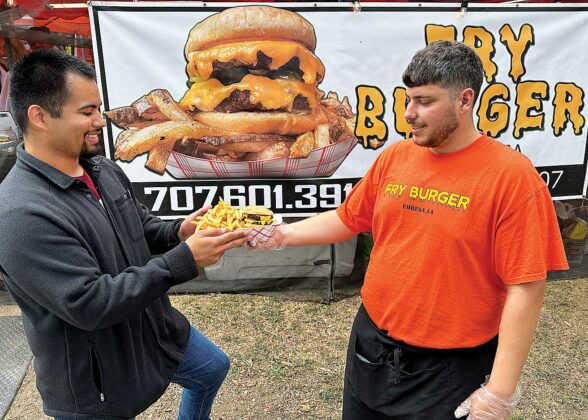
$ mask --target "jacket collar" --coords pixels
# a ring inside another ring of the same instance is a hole
[[[21,142],[17,147],[17,165],[23,165],[25,169],[35,172],[40,174],[59,187],[64,190],[72,186],[76,179],[62,172],[48,164],[36,158],[27,152],[24,148],[24,142]],[[80,163],[96,183],[103,164],[104,157],[100,156],[96,156],[91,158],[81,158]]]

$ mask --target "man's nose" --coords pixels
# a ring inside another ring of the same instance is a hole
[[[103,115],[101,113],[98,118],[93,121],[93,125],[96,127],[101,128],[105,126],[106,125],[106,121]]]
[[[412,120],[416,119],[416,113],[415,106],[410,103],[412,102],[409,102],[406,106],[405,113],[404,111],[404,116],[405,120]]]

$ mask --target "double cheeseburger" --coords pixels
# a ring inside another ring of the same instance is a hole
[[[312,151],[346,139],[353,135],[356,120],[346,97],[341,102],[334,91],[326,95],[316,87],[323,80],[325,71],[322,62],[314,55],[316,40],[314,29],[309,22],[294,12],[266,6],[232,7],[204,20],[191,29],[184,50],[189,89],[178,104],[166,89],[155,89],[127,106],[116,108],[106,113],[110,120],[123,129],[117,138],[115,149],[115,158],[128,161],[145,152],[150,154],[145,166],[158,173],[164,173],[171,151],[203,159],[235,162],[248,161],[261,161],[285,158],[306,158]]]
[[[241,209],[242,220],[245,224],[256,225],[270,225],[274,223],[274,219],[273,212],[265,207],[259,206],[248,206]]]
[[[320,124],[327,122],[320,100],[324,94],[316,88],[324,76],[324,65],[314,54],[316,43],[314,29],[309,22],[297,14],[286,10],[265,6],[232,7],[197,24],[190,32],[184,51],[187,62],[186,71],[189,78],[189,89],[180,101],[180,108],[190,114],[193,119],[204,124],[247,135],[249,141],[255,135],[282,136],[284,141],[292,142],[296,136],[313,130]]]

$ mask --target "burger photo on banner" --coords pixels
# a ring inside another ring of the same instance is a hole
[[[106,111],[107,117],[121,129],[115,144],[115,159],[130,161],[140,154],[148,153],[146,167],[160,175],[167,171],[175,178],[286,177],[331,176],[357,143],[354,133],[356,119],[346,98],[340,100],[335,92],[326,93],[317,88],[325,74],[324,64],[314,54],[316,43],[315,30],[309,22],[295,12],[267,6],[245,6],[231,8],[211,16],[196,24],[190,32],[184,49],[189,88],[178,102],[166,90],[160,88],[152,90],[129,105]]]

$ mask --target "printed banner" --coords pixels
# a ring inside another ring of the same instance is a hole
[[[529,156],[555,199],[582,197],[587,187],[586,109],[585,105],[588,76],[583,67],[588,61],[587,40],[588,6],[471,4],[463,17],[457,4],[364,3],[358,13],[349,4],[337,3],[269,3],[265,6],[236,3],[125,3],[95,2],[90,6],[97,68],[107,121],[105,154],[118,163],[132,181],[139,197],[159,217],[178,217],[221,198],[234,206],[263,205],[284,216],[306,216],[338,206],[387,144],[410,137],[410,128],[403,117],[407,99],[401,76],[414,53],[436,39],[462,40],[476,50],[484,64],[485,80],[474,112],[477,129]]]

